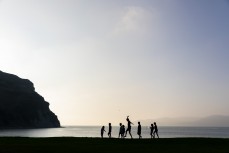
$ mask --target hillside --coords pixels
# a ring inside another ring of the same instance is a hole
[[[49,108],[49,103],[44,100],[44,98],[37,93],[32,82],[26,79],[22,79],[15,75],[6,73],[0,71],[0,128],[41,128],[56,127],[60,127],[60,123],[57,117]]]

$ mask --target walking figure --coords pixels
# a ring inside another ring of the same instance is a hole
[[[154,125],[152,123],[150,128],[151,132],[150,130],[151,139],[155,137],[154,132]]]
[[[120,138],[120,135],[122,139],[122,134],[123,130],[122,127],[123,129],[122,123],[119,124],[120,126],[118,138]]]
[[[103,135],[105,131],[106,133],[105,129],[104,125],[103,127],[102,125],[101,132],[101,138],[103,138]]]
[[[109,138],[111,138],[111,134],[112,128],[111,123],[109,123],[109,129],[108,134]]]
[[[157,136],[159,138],[158,132],[158,128],[156,124],[156,122],[154,122],[154,138],[155,136],[155,132]]]
[[[135,125],[129,120],[129,116],[128,115],[126,119],[128,123],[127,125],[127,129],[125,134],[125,138],[126,136],[128,131],[131,137],[132,140],[131,128],[131,124]]]
[[[138,127],[137,134],[139,135],[139,139],[141,139],[142,138],[141,133],[141,125],[139,121],[138,123]]]

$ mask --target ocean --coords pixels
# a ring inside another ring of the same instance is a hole
[[[0,130],[0,136],[3,137],[3,136],[10,137],[100,137],[100,131],[101,127],[99,126],[64,126],[66,127],[58,128],[54,128],[32,129],[16,129],[4,130]],[[217,138],[229,138],[229,127],[174,127],[164,126],[160,127],[159,125],[158,130],[159,128],[159,137],[162,138],[173,138],[192,137],[196,137]],[[142,126],[142,137],[145,138],[150,138],[150,128],[145,126]],[[118,137],[119,127],[117,126],[113,126],[112,129],[112,135],[113,139]],[[133,126],[132,128],[132,132],[133,138],[138,138],[137,131],[137,127]],[[105,131],[104,136],[104,137],[108,137]],[[108,127],[104,127],[107,132]],[[129,134],[126,138],[130,138]]]

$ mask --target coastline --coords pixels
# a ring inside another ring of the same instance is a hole
[[[97,138],[95,137],[100,137],[100,131],[101,127],[97,126],[63,126],[65,127],[57,128],[50,128],[28,129],[8,129],[0,130],[0,137],[32,137],[30,138],[37,137],[88,137]],[[160,138],[184,138],[188,137],[197,138],[201,137],[210,138],[229,138],[229,129],[228,127],[224,128],[220,127],[221,128],[207,127],[166,127],[160,126],[159,129],[159,134]],[[150,138],[150,132],[148,127],[143,126],[142,129],[142,137],[145,138]],[[112,137],[116,137],[117,139],[119,132],[119,127],[117,126],[113,126],[112,131]],[[137,128],[133,126],[132,131],[132,135],[134,138],[138,138],[137,132]],[[108,137],[106,132],[104,136],[104,137]],[[126,138],[130,138],[129,134]],[[107,126],[106,129],[104,130],[107,130]]]

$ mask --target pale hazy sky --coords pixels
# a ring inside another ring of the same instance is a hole
[[[0,0],[0,70],[20,76],[31,80],[34,84],[37,92],[43,96],[50,104],[50,109],[58,115],[62,125],[106,125],[111,121],[115,126],[120,122],[125,123],[125,115],[130,115],[132,120],[168,117],[200,117],[218,114],[229,115],[229,1],[225,0]]]

